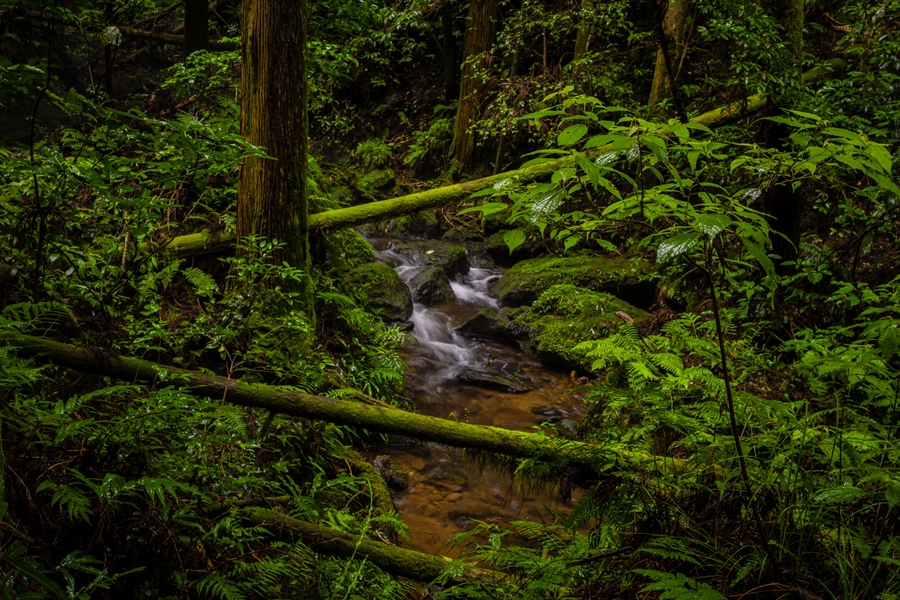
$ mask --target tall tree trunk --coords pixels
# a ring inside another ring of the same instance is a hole
[[[192,52],[203,50],[207,50],[208,46],[209,32],[208,5],[206,0],[184,0],[184,40],[183,53],[185,61]]]
[[[459,84],[458,80],[459,70],[455,32],[455,20],[456,12],[454,8],[453,0],[443,0],[441,7],[441,44],[443,52],[443,72],[444,94],[446,102],[458,98],[459,90]]]
[[[773,252],[781,257],[783,263],[797,259],[801,236],[802,207],[800,197],[790,184],[782,184],[769,187],[763,195],[763,209],[769,216],[770,227],[780,235],[772,236]],[[789,56],[787,72],[776,74],[776,78],[786,81],[799,80],[802,57],[802,35],[804,16],[804,0],[770,0],[764,4],[766,11],[782,23]],[[767,123],[763,136],[765,145],[771,148],[784,148],[790,131],[782,123]],[[774,90],[769,98],[774,98],[765,111],[767,116],[773,116],[780,113],[780,107],[775,104],[783,102],[784,97],[783,90]]]
[[[484,111],[487,93],[483,83],[477,75],[488,68],[490,58],[488,54],[496,39],[500,16],[499,8],[494,0],[470,0],[464,49],[464,63],[461,77],[459,103],[456,122],[452,154],[453,159],[460,172],[469,172],[479,158],[478,154],[476,134],[470,130],[473,123],[480,119]]]
[[[676,100],[676,104],[681,105],[680,99],[676,95],[676,75],[685,50],[685,40],[687,36],[687,30],[689,6],[687,0],[669,0],[659,31],[659,45],[649,101],[651,107],[656,106],[669,97]],[[683,114],[683,106],[679,106],[679,112]]]
[[[310,269],[308,226],[307,161],[308,147],[307,96],[307,0],[244,0],[242,10],[243,31],[242,44],[242,135],[249,143],[263,147],[270,159],[254,157],[244,160],[238,189],[237,242],[251,235],[277,240],[286,244],[283,252],[273,258],[277,265],[283,262],[306,273],[299,290],[312,324],[314,297]]]
[[[593,13],[594,9],[594,0],[582,0],[576,35],[573,60],[577,61],[583,58],[590,44],[591,39],[593,35],[595,22]]]

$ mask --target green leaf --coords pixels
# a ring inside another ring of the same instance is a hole
[[[583,124],[576,124],[568,127],[559,134],[558,139],[558,144],[561,146],[568,146],[576,143],[582,139],[588,132],[588,127]]]
[[[508,205],[501,202],[490,202],[482,205],[466,208],[459,211],[455,214],[460,215],[469,214],[475,212],[481,212],[484,217],[502,212],[508,209]]]
[[[699,234],[691,232],[682,233],[662,242],[657,249],[657,262],[664,263],[668,261],[691,251],[698,245]]]
[[[504,241],[507,245],[511,255],[514,250],[525,242],[526,238],[525,233],[522,231],[517,229],[508,231],[504,234]]]
[[[700,230],[711,239],[715,238],[717,235],[731,226],[733,222],[731,218],[726,215],[714,213],[708,213],[706,214],[698,214],[695,219],[695,223]]]

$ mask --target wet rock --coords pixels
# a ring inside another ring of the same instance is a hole
[[[461,473],[457,473],[450,471],[443,471],[439,469],[435,469],[426,475],[426,479],[431,485],[437,489],[453,492],[462,492],[465,488],[468,482],[467,477]]]
[[[407,489],[409,486],[409,480],[408,476],[404,471],[397,467],[396,463],[388,456],[382,455],[375,458],[372,464],[375,469],[382,477],[389,488],[393,490],[400,491]]]
[[[502,338],[506,336],[506,329],[511,320],[508,314],[490,309],[485,309],[480,312],[455,329],[462,336],[473,337]]]
[[[481,371],[473,369],[465,369],[455,377],[460,382],[475,386],[498,390],[509,393],[524,393],[530,391],[530,388],[519,382],[509,377],[492,372]]]
[[[593,360],[587,349],[577,347],[580,343],[602,339],[616,332],[628,319],[638,324],[652,316],[609,294],[568,285],[556,285],[545,291],[530,309],[520,314],[507,328],[507,332],[516,337],[522,350],[547,364],[584,373],[590,373]]]
[[[564,412],[561,408],[552,406],[542,406],[538,407],[531,408],[531,413],[538,415],[553,418],[553,417],[560,418],[564,415]]]
[[[519,262],[505,273],[497,283],[494,290],[503,305],[508,306],[530,305],[544,292],[554,285],[566,284],[595,291],[608,292],[636,306],[647,307],[654,302],[656,295],[652,265],[644,259],[606,258],[590,256],[538,258]]]
[[[417,264],[425,266],[443,268],[449,278],[467,274],[470,268],[469,260],[465,246],[461,244],[440,240],[433,240],[429,241],[415,241],[392,245],[392,249],[399,254],[409,257]]]
[[[409,320],[395,324],[393,327],[400,330],[405,332],[410,333],[414,331],[415,325],[413,321]]]
[[[408,284],[412,291],[412,296],[413,300],[425,305],[430,305],[451,300],[455,298],[448,276],[444,269],[440,267],[426,269],[426,270],[419,273],[409,280]]]
[[[344,283],[348,288],[361,291],[367,299],[367,304],[369,308],[381,311],[386,321],[391,322],[401,322],[409,319],[413,311],[413,300],[408,287],[390,266],[380,263],[368,263],[352,269],[344,279]]]

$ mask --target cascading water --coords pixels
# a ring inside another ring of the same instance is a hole
[[[490,269],[471,268],[468,273],[450,282],[456,300],[428,306],[416,303],[411,317],[414,327],[403,353],[410,371],[406,374],[408,399],[424,414],[474,423],[523,430],[529,429],[547,418],[575,417],[582,400],[571,393],[571,385],[566,374],[547,369],[510,346],[499,342],[469,340],[458,334],[454,329],[484,308],[499,308],[497,301],[489,293],[490,283],[500,274]],[[396,496],[395,503],[402,517],[410,526],[410,547],[427,552],[436,552],[457,533],[474,527],[474,520],[502,524],[514,520],[548,517],[547,507],[564,511],[571,506],[548,491],[540,493],[519,486],[505,473],[484,472],[470,461],[466,461],[459,450],[432,444],[421,446],[385,446],[377,449],[377,454],[389,456],[409,477],[410,486]],[[467,369],[508,375],[530,388],[529,392],[514,394],[465,384],[457,380],[457,375]],[[376,253],[381,261],[393,266],[404,281],[408,282],[428,267],[389,247]]]

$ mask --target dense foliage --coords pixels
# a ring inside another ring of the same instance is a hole
[[[289,517],[401,546],[405,526],[393,511],[383,482],[356,450],[373,436],[364,431],[246,408],[177,390],[164,369],[152,385],[80,372],[22,356],[2,336],[10,331],[58,339],[155,362],[331,397],[409,408],[403,394],[402,330],[391,328],[346,279],[326,240],[314,240],[315,323],[292,284],[308,274],[264,259],[278,251],[279,240],[241,239],[249,260],[229,251],[181,256],[166,249],[173,238],[202,230],[226,240],[233,234],[241,160],[266,153],[240,137],[240,50],[212,49],[182,57],[180,47],[128,35],[126,28],[175,32],[182,19],[182,3],[72,0],[53,4],[1,0],[0,5],[0,414],[0,592],[6,598],[599,598],[639,594],[663,598],[897,598],[900,593],[900,194],[896,176],[900,135],[900,2],[806,1],[801,66],[790,53],[790,28],[769,2],[692,1],[672,99],[648,107],[665,5],[634,0],[501,1],[502,25],[479,82],[487,100],[474,129],[483,145],[477,174],[525,164],[553,167],[543,181],[509,177],[470,197],[449,220],[470,240],[500,229],[510,252],[528,243],[553,253],[644,255],[655,260],[660,294],[652,319],[576,348],[592,360],[580,436],[616,458],[589,472],[564,472],[585,488],[576,510],[552,523],[484,524],[454,540],[467,559],[505,575],[465,579],[458,564],[435,583],[390,576],[366,559],[329,556],[254,518],[249,506],[277,506]],[[460,70],[467,20],[464,2],[311,1],[310,32],[311,210],[318,212],[438,185],[460,176],[449,155],[458,100],[445,95],[444,62]],[[211,4],[211,37],[225,45],[240,38],[238,1]],[[795,202],[801,235],[795,257],[772,252],[791,233],[769,215],[774,202]],[[515,467],[520,479],[557,480],[561,467],[530,458]],[[708,125],[689,118],[733,102],[736,115]],[[572,56],[576,31],[589,39],[583,56]],[[755,94],[761,112],[740,114]],[[799,71],[823,71],[803,85]]]

